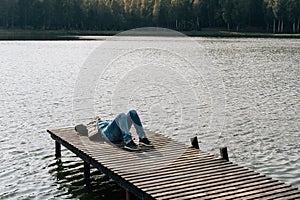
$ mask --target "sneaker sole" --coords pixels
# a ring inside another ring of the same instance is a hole
[[[153,147],[153,144],[146,144],[142,142],[139,142],[139,145],[149,147]]]
[[[124,148],[129,150],[136,151],[140,151],[142,149],[140,148],[131,148],[127,146],[124,146]]]

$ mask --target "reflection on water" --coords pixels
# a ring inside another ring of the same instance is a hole
[[[83,162],[63,147],[61,163],[54,158],[54,143],[45,130],[52,127],[60,127],[73,125],[72,106],[72,100],[75,82],[80,68],[87,57],[102,42],[96,41],[41,41],[37,42],[29,41],[0,41],[0,48],[0,92],[0,134],[0,180],[1,184],[0,193],[0,199],[33,199],[37,197],[44,199],[119,199],[124,197],[124,191],[109,179],[93,169],[92,174],[92,184],[88,187],[83,185]],[[218,133],[211,132],[207,123],[201,123],[201,130],[198,134],[201,149],[207,151],[218,154],[218,146],[228,145],[230,160],[294,185],[300,187],[299,167],[300,163],[300,147],[299,143],[300,135],[299,120],[300,90],[300,67],[300,41],[285,39],[220,39],[196,38],[205,48],[213,63],[218,69],[224,83],[226,96],[226,116],[223,131]],[[159,102],[159,97],[153,96],[154,107],[152,111],[156,116],[162,107],[168,113],[172,113],[172,106],[168,106],[168,101]],[[185,127],[173,127],[170,123],[166,129],[173,130],[175,134],[170,136],[182,141],[186,142],[187,133]],[[197,107],[202,114],[200,119],[205,121],[211,110],[204,103],[209,101],[209,93],[203,92],[203,104]],[[147,86],[137,97],[141,98],[155,94],[154,90],[160,91],[161,88]],[[151,119],[146,112],[141,112],[142,119],[147,124],[152,124]],[[105,102],[97,112],[106,111],[106,117],[110,117],[110,110],[105,107]],[[140,106],[135,109],[143,111],[143,102],[133,99]],[[181,46],[173,40],[174,46]],[[190,49],[181,49],[187,53]],[[109,95],[113,91],[107,91]]]
[[[97,169],[91,168],[91,182],[87,185],[84,180],[83,174],[84,168],[81,160],[76,157],[75,155],[65,157],[61,160],[55,160],[48,166],[49,172],[55,179],[55,184],[59,185],[57,189],[63,193],[54,197],[59,198],[68,198],[91,199],[124,199],[125,195],[125,191],[121,188],[115,183],[106,176],[100,173]]]

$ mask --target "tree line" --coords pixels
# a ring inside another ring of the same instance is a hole
[[[156,26],[169,28],[181,31],[196,30],[200,30],[203,28],[219,28],[238,31],[249,27],[253,30],[278,33],[299,33],[300,25],[300,0],[0,0],[0,27],[5,28],[41,29],[50,30],[62,29],[67,30],[124,30],[132,28],[148,26]]]

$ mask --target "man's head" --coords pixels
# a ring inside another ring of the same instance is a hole
[[[96,122],[101,121],[101,118],[98,116],[96,116],[95,119]]]

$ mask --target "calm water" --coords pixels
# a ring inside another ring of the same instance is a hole
[[[198,136],[201,142],[199,148],[217,155],[219,146],[228,146],[231,161],[258,171],[300,188],[300,118],[299,114],[300,98],[300,40],[278,39],[223,39],[195,38],[205,51],[223,84],[224,98],[222,125],[219,129],[211,129],[211,124],[206,118],[215,112],[209,91],[202,82],[191,86],[202,99],[193,105],[194,100],[190,95],[187,101],[181,99],[177,100],[188,108],[179,109],[188,116],[184,124],[176,123],[178,115],[177,103],[169,98],[174,93],[163,91],[169,89],[165,83],[166,88],[161,89],[159,84],[150,84],[146,81],[130,98],[133,106],[140,112],[146,128],[157,130],[187,144],[187,139],[195,134],[189,123],[193,122],[193,114],[187,114],[187,110],[195,108],[198,112],[197,117]],[[61,162],[54,158],[54,143],[46,132],[48,128],[74,125],[72,106],[76,80],[81,68],[91,53],[104,42],[96,41],[0,41],[0,89],[0,129],[1,133],[0,140],[0,199],[118,199],[123,198],[123,191],[110,180],[96,171],[92,173],[92,186],[84,187],[82,173],[83,167],[82,162],[67,150],[63,149]],[[149,66],[142,67],[131,72],[131,76],[123,78],[120,82],[121,86],[112,78],[132,63],[132,59],[139,57],[139,53],[114,61],[112,65],[124,62],[124,67],[115,73],[107,72],[103,79],[97,82],[96,94],[118,94],[122,98],[123,85],[134,81],[131,77],[136,77]],[[103,117],[111,118],[113,113],[110,103],[119,101],[105,95],[95,95],[95,113],[102,113]],[[171,72],[166,76],[163,68],[159,70],[150,67],[152,74],[159,78],[167,77],[165,81],[177,88],[172,81],[174,77]],[[174,49],[179,47],[182,54],[193,54],[192,50],[182,45],[182,41],[171,40],[167,41],[162,42],[174,45]],[[168,53],[164,54],[160,52],[160,56],[174,66],[180,64],[180,60],[172,59]],[[120,50],[134,41],[113,41]],[[139,39],[138,43],[145,44],[154,42],[149,39]],[[171,115],[174,116],[173,123],[164,119]],[[155,57],[158,53],[151,51],[148,55]],[[166,120],[159,126],[158,120]],[[179,82],[180,87],[184,89],[185,85]],[[154,117],[149,116],[148,108]],[[188,80],[194,80],[192,75]]]

